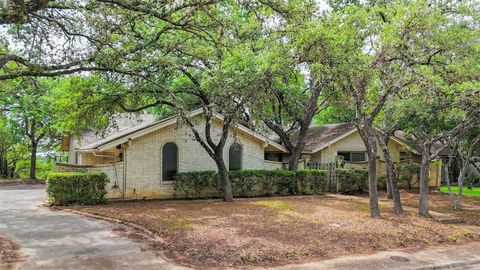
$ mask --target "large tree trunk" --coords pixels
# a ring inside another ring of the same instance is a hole
[[[358,124],[357,127],[364,143],[367,151],[368,161],[368,172],[369,194],[369,200],[371,216],[374,218],[381,218],[378,202],[377,179],[377,158],[376,154],[377,152],[375,131],[373,126],[364,123]]]
[[[290,151],[290,156],[288,166],[288,170],[293,171],[298,170],[300,158],[301,158],[301,150],[304,148],[302,147],[294,147],[296,148]]]
[[[36,179],[36,169],[37,151],[37,147],[38,147],[36,143],[32,143],[31,146],[31,150],[30,167],[30,178],[32,179]]]
[[[449,172],[448,164],[444,166],[445,180],[447,187],[450,199],[450,202],[452,209],[455,209],[455,204],[453,192],[451,188],[451,183],[450,179]]]
[[[386,186],[387,199],[393,199],[392,189],[391,186],[391,182],[392,182],[390,177],[389,174],[387,166],[387,164],[385,164],[386,170],[387,172],[385,184]]]
[[[0,154],[0,177],[4,177],[7,178],[8,174],[7,170],[6,166],[7,168],[6,160],[3,156],[3,154]]]
[[[463,183],[465,178],[466,169],[465,171],[462,167],[462,170],[461,170],[458,182],[458,190],[456,206],[456,210],[461,210],[462,204],[463,187]]]
[[[386,182],[390,185],[390,189],[391,195],[393,199],[394,205],[394,211],[396,215],[405,215],[401,203],[401,201],[395,169],[394,163],[391,157],[388,147],[388,141],[380,135],[379,137],[379,145],[381,146],[383,154],[384,154],[385,164],[387,172],[387,177]]]
[[[472,156],[476,148],[480,143],[480,133],[470,144],[468,148],[467,152],[464,156],[459,149],[457,152],[460,157],[462,161],[461,166],[462,164],[458,181],[458,188],[457,201],[457,205],[456,203],[457,210],[460,210],[462,206],[463,184],[464,181],[466,176],[467,169],[471,161]]]
[[[430,217],[428,209],[428,179],[430,158],[430,146],[422,146],[422,151],[421,164],[420,173],[419,190],[420,194],[419,207],[419,214],[424,217]]]
[[[223,200],[227,202],[232,202],[233,200],[233,194],[231,182],[229,177],[228,170],[225,164],[223,157],[224,156],[220,153],[221,154],[216,154],[214,159],[216,163],[221,183],[222,183],[223,193]]]

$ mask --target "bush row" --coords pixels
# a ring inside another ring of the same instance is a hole
[[[337,175],[338,191],[341,193],[350,194],[368,192],[368,171],[364,169],[337,169]]]
[[[229,174],[232,185],[233,192],[235,197],[250,197],[255,195],[259,196],[263,195],[274,196],[324,194],[326,190],[327,182],[327,176],[326,171],[318,170],[301,170],[297,171],[277,170],[242,170],[238,171],[230,171]],[[222,196],[222,185],[216,171],[201,171],[199,172],[191,172],[179,173],[176,175],[174,188],[176,197],[198,198],[205,197],[218,197]]]
[[[233,192],[235,197],[246,197],[266,195],[271,196],[304,195],[319,194],[323,194],[327,191],[328,181],[327,171],[323,170],[300,170],[296,171],[278,170],[242,170],[228,172],[232,183]],[[209,197],[222,197],[222,187],[217,172],[213,171],[200,171],[198,172],[191,172],[179,173],[176,175],[174,188],[176,197],[196,198]],[[368,192],[368,171],[361,169],[338,169],[336,183],[338,192],[346,194]]]
[[[54,173],[49,175],[47,182],[47,192],[50,202],[55,205],[62,205],[77,204],[88,205],[106,203],[106,197],[105,199],[106,192],[105,187],[108,182],[108,178],[106,174],[102,173]]]

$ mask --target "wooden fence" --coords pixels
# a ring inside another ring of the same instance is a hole
[[[332,162],[333,163],[320,163],[311,161],[307,163],[307,167],[310,169],[323,170],[327,171],[328,184],[327,185],[327,191],[332,192],[337,192],[337,181],[336,164]]]

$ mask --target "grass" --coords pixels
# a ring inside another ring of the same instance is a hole
[[[278,210],[280,212],[291,211],[292,209],[290,205],[287,202],[279,200],[264,200],[260,201],[256,201],[254,204]]]
[[[474,187],[471,189],[464,187],[462,190],[462,194],[466,196],[475,196],[480,197],[480,187]],[[458,193],[458,186],[452,186],[451,188],[453,193],[456,194]],[[440,189],[441,192],[448,193],[448,189],[446,186],[442,186]]]

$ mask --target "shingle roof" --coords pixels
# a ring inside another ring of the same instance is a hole
[[[87,130],[82,133],[78,145],[78,150],[84,150],[96,148],[98,146],[134,131],[147,127],[155,123],[156,121],[154,116],[150,114],[144,114],[138,115],[130,114],[124,113],[126,114],[119,114],[105,131],[101,133],[91,130]]]
[[[400,130],[396,130],[398,131],[395,131],[394,136],[405,143],[406,144],[412,144],[412,140],[409,140],[406,136],[404,132]],[[435,151],[440,148],[444,146],[444,145],[442,142],[438,141],[432,145],[431,150],[431,151]],[[450,151],[451,150],[447,147],[445,148],[439,152],[439,156],[445,156],[449,155]],[[422,151],[420,144],[418,144],[415,146],[415,150],[419,153],[423,152]]]
[[[329,143],[333,140],[341,136],[346,134],[356,128],[354,123],[337,123],[335,124],[330,124],[318,126],[310,126],[306,136],[306,144],[304,150],[306,152],[312,152],[317,149]]]
[[[99,135],[89,136],[92,134],[85,134],[86,138],[82,138],[82,143],[77,149],[81,151],[86,151],[99,150],[99,148],[103,148],[110,147],[115,144],[119,144],[127,138],[131,137],[140,136],[145,132],[147,133],[171,124],[176,123],[177,119],[177,115],[156,121],[153,116],[143,115],[145,118],[136,119],[138,121],[114,123],[117,128],[108,129],[108,132],[99,137]],[[239,124],[236,128],[251,135],[257,139],[265,142],[285,152],[285,147],[256,132],[244,126]],[[198,109],[190,112],[190,116],[196,116],[204,111],[200,109]],[[216,113],[215,117],[222,119],[222,115]]]

